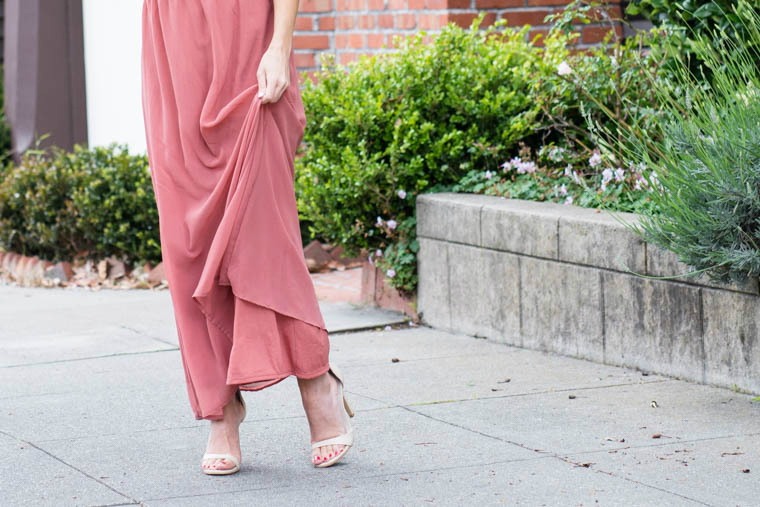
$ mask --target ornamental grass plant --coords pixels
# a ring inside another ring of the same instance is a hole
[[[705,33],[693,33],[693,51],[709,70],[710,80],[691,71],[687,58],[680,54],[677,45],[663,47],[679,64],[675,73],[675,86],[664,86],[654,78],[651,83],[664,114],[658,118],[658,128],[662,135],[656,137],[617,125],[626,134],[621,142],[608,148],[623,149],[628,157],[650,168],[659,182],[660,191],[653,193],[653,199],[660,213],[644,216],[640,224],[632,227],[647,241],[673,252],[691,268],[690,274],[704,273],[712,281],[744,284],[760,275],[760,72],[758,65],[760,58],[760,16],[749,2],[741,1],[732,8],[749,43],[727,37],[718,29]]]

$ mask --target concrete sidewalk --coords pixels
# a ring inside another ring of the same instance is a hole
[[[760,405],[747,395],[593,363],[521,349],[423,327],[383,330],[385,323],[399,320],[397,315],[360,310],[348,305],[324,308],[330,328],[345,330],[331,335],[331,359],[345,371],[347,396],[355,411],[356,446],[338,466],[318,470],[310,464],[309,435],[294,377],[261,392],[245,393],[249,416],[241,427],[242,471],[232,476],[211,477],[201,473],[200,462],[207,438],[208,422],[195,420],[189,407],[168,292],[0,288],[0,505],[199,505],[758,505],[760,501]],[[373,326],[378,329],[352,332],[346,329]]]

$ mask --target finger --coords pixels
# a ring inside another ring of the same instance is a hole
[[[264,97],[266,88],[266,75],[264,70],[261,66],[257,72],[258,90],[258,97]]]
[[[269,98],[272,103],[278,101],[285,89],[285,82],[281,79],[277,79],[267,83],[270,88],[271,93]]]
[[[276,84],[273,80],[267,79],[262,100],[265,104],[266,103],[272,102],[275,94],[275,90]]]

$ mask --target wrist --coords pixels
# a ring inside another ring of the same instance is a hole
[[[288,55],[291,51],[292,45],[290,41],[285,41],[277,39],[273,39],[270,43],[269,48],[271,50],[280,53],[284,55]]]

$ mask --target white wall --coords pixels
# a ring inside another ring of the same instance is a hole
[[[109,144],[115,142],[128,145],[130,153],[146,153],[141,97],[141,30],[142,0],[83,0],[83,11],[87,114],[89,146]]]

